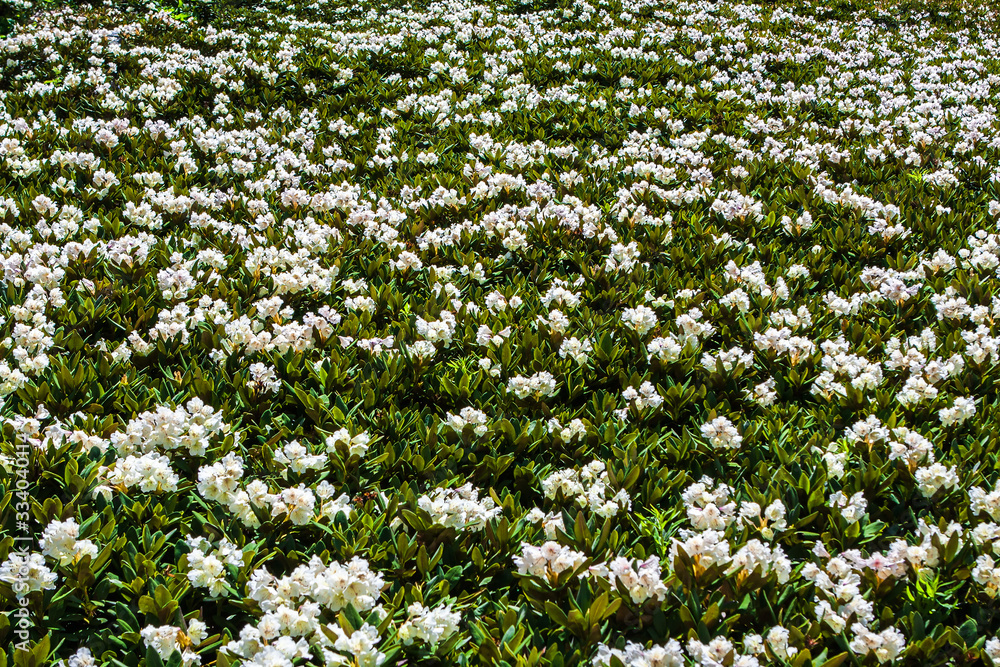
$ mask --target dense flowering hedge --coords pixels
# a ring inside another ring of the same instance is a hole
[[[880,10],[872,6],[593,0],[528,5],[451,1],[414,8],[282,3],[195,14],[60,10],[36,14],[0,44],[0,395],[4,396],[0,492],[0,667],[381,665],[816,666],[1000,664],[1000,470],[1000,235],[1000,41],[992,8]]]

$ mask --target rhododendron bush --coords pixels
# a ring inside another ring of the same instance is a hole
[[[558,0],[528,4],[450,0],[401,7],[342,2],[206,3],[160,9],[20,7],[22,22],[0,42],[0,647],[0,667],[239,667],[426,665],[701,667],[1000,664],[1000,86],[1000,36],[994,7],[653,0]]]

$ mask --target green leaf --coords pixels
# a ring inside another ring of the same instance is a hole
[[[165,667],[165,666],[161,658],[156,649],[151,646],[146,649],[145,667]]]
[[[364,621],[353,605],[349,603],[341,612],[354,630],[358,630],[364,625]]]
[[[118,622],[129,632],[138,632],[143,627],[127,605],[119,601],[115,603],[115,611]]]
[[[556,624],[562,627],[569,627],[569,619],[565,612],[562,611],[557,605],[550,601],[546,601],[544,606],[547,614]]]
[[[844,652],[826,660],[820,667],[838,667],[848,660],[850,656],[849,652]]]

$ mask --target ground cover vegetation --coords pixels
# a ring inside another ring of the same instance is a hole
[[[1000,565],[1000,290],[1000,47],[994,6],[570,0],[502,3],[195,2],[157,9],[5,4],[10,31],[0,42],[0,467],[0,667],[166,667],[447,665],[701,667],[1000,664]]]

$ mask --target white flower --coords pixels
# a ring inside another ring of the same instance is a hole
[[[334,649],[341,653],[352,656],[357,667],[377,667],[383,663],[387,656],[377,649],[377,645],[381,638],[377,629],[366,622],[362,627],[354,631],[348,636],[338,624],[332,624],[327,626],[332,632],[338,636],[333,645]],[[331,654],[327,656],[327,663],[337,664],[347,664],[347,660],[341,663]]]
[[[514,564],[522,575],[526,574],[553,579],[565,570],[574,570],[582,565],[586,561],[586,557],[583,553],[574,551],[553,541],[549,541],[538,547],[522,542],[522,555],[513,557]]]
[[[25,597],[32,592],[54,589],[58,576],[46,566],[44,555],[40,553],[31,553],[27,555],[12,550],[9,554],[7,559],[0,567],[0,580],[10,584],[15,594],[19,598]]]
[[[635,308],[629,308],[624,310],[621,317],[621,321],[629,328],[636,331],[641,337],[657,326],[658,320],[656,312],[644,305],[640,305]]]
[[[144,628],[140,633],[146,647],[154,649],[165,664],[175,652],[181,653],[184,667],[193,667],[201,664],[201,658],[189,648],[193,643],[190,637],[182,630],[173,626],[163,626],[157,627],[150,625]],[[196,633],[200,635],[201,625]]]
[[[745,391],[747,398],[755,402],[762,407],[769,407],[774,404],[777,398],[777,393],[775,390],[776,383],[774,378],[770,378],[764,382],[758,384],[751,390]]]
[[[719,416],[701,426],[701,433],[708,440],[710,445],[714,448],[733,449],[739,449],[742,442],[742,437],[729,419],[723,416]]]
[[[416,320],[417,333],[427,341],[436,344],[440,344],[444,347],[448,347],[451,343],[457,327],[457,322],[453,313],[446,310],[440,313],[439,319],[428,321],[419,316]]]
[[[861,656],[865,656],[869,654],[874,654],[879,663],[885,663],[893,660],[898,657],[906,645],[906,640],[900,631],[895,628],[890,627],[876,634],[860,623],[855,623],[851,627],[854,636],[849,645],[851,651]]]
[[[781,546],[770,547],[754,538],[732,555],[730,565],[726,573],[730,574],[742,571],[749,573],[759,569],[762,575],[766,576],[772,572],[776,573],[778,583],[783,584],[788,582],[792,566],[791,562],[785,555]]]
[[[154,452],[145,454],[139,457],[130,455],[123,459],[118,459],[108,471],[108,481],[112,486],[123,485],[127,488],[138,486],[143,493],[163,493],[176,491],[180,478],[171,468],[169,459],[165,456]]]
[[[521,400],[530,396],[538,400],[548,397],[554,396],[558,391],[556,382],[552,374],[545,371],[541,371],[529,377],[525,377],[520,375],[510,379],[508,383],[508,390],[514,393]]]
[[[634,563],[627,558],[621,557],[615,559],[609,563],[592,566],[588,569],[592,575],[605,579],[611,584],[613,590],[621,584],[626,588],[633,603],[641,606],[648,601],[659,602],[666,598],[667,588],[661,578],[661,570],[659,557],[654,555],[645,561]]]
[[[277,579],[264,568],[257,569],[251,576],[247,586],[247,596],[257,601],[263,611],[273,612],[288,604],[298,604],[311,601],[335,613],[350,604],[361,613],[374,609],[385,583],[381,574],[370,569],[367,561],[356,556],[346,564],[331,562],[329,566],[324,566],[318,556],[313,556],[309,562],[299,566],[288,576]]]
[[[789,631],[785,628],[780,626],[774,626],[768,632],[766,638],[768,645],[777,657],[784,660],[793,657],[790,653],[788,640],[790,635]]]
[[[678,557],[680,548],[691,558],[695,559],[699,568],[706,569],[718,564],[723,565],[728,563],[731,558],[728,541],[724,539],[724,533],[712,529],[701,532],[680,531],[681,541],[676,538],[672,539],[669,555],[671,563]]]
[[[449,412],[446,416],[445,422],[451,429],[460,434],[467,425],[473,425],[475,434],[481,437],[488,431],[488,418],[485,412],[469,407],[465,407],[456,415]]]
[[[958,486],[960,481],[955,467],[948,468],[937,461],[929,466],[917,468],[915,475],[921,495],[927,498],[933,497],[941,488],[951,490]]]
[[[276,393],[280,390],[281,382],[277,377],[274,367],[260,363],[256,363],[249,366],[250,378],[247,385],[256,390],[263,392]]]
[[[193,398],[184,406],[173,410],[163,405],[150,412],[144,412],[128,423],[124,432],[116,432],[111,435],[111,442],[122,456],[138,452],[144,454],[159,450],[169,451],[184,448],[192,456],[204,457],[213,440],[224,438],[231,430],[231,426],[223,421],[221,412],[215,410],[198,398]]]
[[[298,487],[284,489],[271,500],[271,516],[276,517],[282,514],[287,514],[287,518],[295,525],[304,525],[312,521],[315,517],[315,511],[316,499],[314,494],[311,490],[300,484]]]
[[[946,427],[954,425],[960,425],[976,414],[975,399],[968,397],[957,397],[952,408],[944,408],[939,411],[939,417],[942,425]]]
[[[199,493],[206,498],[224,504],[228,503],[238,488],[238,484],[243,475],[242,458],[231,452],[220,460],[213,464],[200,468],[198,472],[198,483],[197,488]]]
[[[625,400],[633,403],[638,410],[642,410],[646,408],[656,409],[663,403],[664,399],[659,394],[656,388],[651,382],[644,381],[637,391],[634,387],[629,387],[624,390],[622,396]]]
[[[93,558],[97,556],[98,550],[95,544],[90,540],[79,540],[79,526],[72,517],[63,522],[56,520],[51,522],[45,529],[39,542],[43,553],[58,560],[60,565],[66,565],[88,555]]]
[[[746,368],[750,368],[753,363],[753,354],[738,347],[734,347],[728,350],[720,350],[715,354],[705,353],[702,357],[701,363],[703,367],[711,373],[715,373],[720,364],[723,372],[729,372],[740,365]]]
[[[583,365],[588,361],[589,355],[593,350],[592,343],[588,340],[580,340],[573,336],[572,338],[564,339],[560,346],[558,354],[562,358],[571,358],[577,363]]]
[[[302,474],[310,470],[324,470],[327,465],[327,455],[310,454],[308,448],[297,440],[293,440],[274,452],[273,460],[298,474]],[[282,471],[283,475],[287,475],[287,471]]]
[[[673,336],[654,338],[647,346],[649,360],[652,360],[654,357],[666,362],[672,362],[678,360],[684,346]]]
[[[830,507],[839,509],[842,517],[850,524],[855,523],[866,515],[867,502],[862,492],[857,492],[848,498],[842,491],[834,492],[828,499],[827,503]]]
[[[367,431],[364,431],[352,436],[346,427],[337,431],[325,439],[325,443],[328,452],[335,452],[339,447],[346,449],[349,456],[356,456],[363,457],[366,453],[370,445],[371,439]]]
[[[210,596],[219,597],[225,595],[227,582],[225,566],[229,565],[239,567],[243,566],[243,552],[225,539],[222,540],[216,549],[212,550],[207,540],[200,539],[188,542],[192,545],[192,550],[187,557],[188,572],[187,577],[194,587],[208,588]]]
[[[404,644],[409,645],[418,640],[433,646],[457,632],[461,614],[452,610],[451,605],[443,605],[433,609],[425,607],[419,603],[414,603],[407,608],[408,618],[399,628],[397,635]]]
[[[68,662],[60,661],[56,663],[56,667],[97,667],[97,662],[90,649],[82,647],[77,650],[75,654],[69,657]]]
[[[985,652],[987,657],[993,665],[1000,665],[1000,639],[994,637],[986,641],[985,648]],[[998,202],[991,202],[991,205],[996,203]],[[1000,210],[1000,205],[998,205],[998,210]]]
[[[593,667],[610,667],[612,657],[618,658],[625,667],[683,667],[685,661],[682,647],[677,640],[671,639],[664,645],[654,645],[646,650],[640,643],[627,642],[624,649],[612,649],[603,643],[598,645],[597,652],[592,661]]]
[[[623,488],[614,493],[608,486],[608,476],[605,463],[595,460],[578,470],[571,468],[558,471],[550,475],[542,481],[543,494],[549,499],[556,499],[560,494],[567,499],[572,499],[578,507],[587,507],[599,516],[606,518],[617,515],[621,511],[631,510],[631,498]]]
[[[435,489],[432,494],[421,496],[417,502],[418,507],[429,513],[436,524],[458,530],[478,531],[483,529],[487,522],[499,516],[502,511],[489,496],[479,500],[479,491],[468,484],[456,489]]]
[[[723,530],[735,520],[736,504],[729,499],[733,489],[724,483],[716,484],[709,476],[704,476],[698,481],[688,486],[681,495],[684,503],[688,519],[696,530]]]

